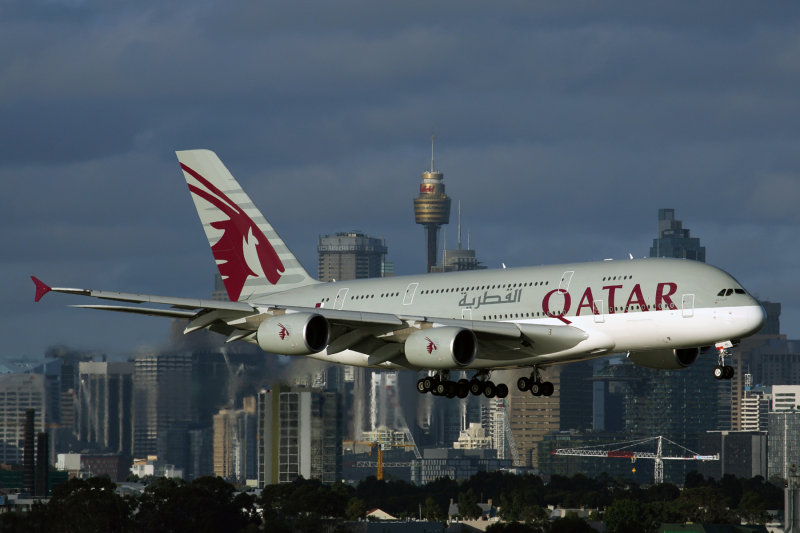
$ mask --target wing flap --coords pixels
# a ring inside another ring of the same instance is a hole
[[[72,305],[68,307],[87,309],[93,309],[107,311],[120,312],[153,316],[157,316],[181,319],[191,319],[195,314],[194,312],[169,309],[148,308],[127,306],[103,305]]]

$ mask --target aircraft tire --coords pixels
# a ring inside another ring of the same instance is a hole
[[[542,395],[542,383],[540,382],[535,382],[531,383],[530,389],[529,389],[533,396],[537,396],[537,397]]]
[[[542,395],[547,397],[551,396],[554,392],[554,386],[551,382],[547,381],[542,383]]]
[[[424,378],[423,379],[425,390],[425,392],[430,392],[434,389],[435,383],[438,381],[434,378],[429,376]]]
[[[474,379],[470,381],[470,392],[474,395],[479,395],[483,393],[483,384],[480,380]]]
[[[496,396],[496,387],[494,383],[490,381],[486,381],[483,385],[483,392],[484,396],[488,398],[492,398]]]
[[[462,379],[457,382],[457,396],[460,398],[466,398],[470,393],[470,384],[469,380]]]
[[[501,383],[497,385],[496,390],[496,396],[499,398],[504,398],[508,396],[509,390],[508,386],[503,383]]]
[[[447,390],[446,386],[446,382],[438,382],[435,386],[433,390],[435,391],[435,394],[440,396],[445,395]]]
[[[530,390],[532,382],[533,381],[529,378],[525,376],[521,377],[517,380],[517,384],[518,390],[522,391],[523,392]]]
[[[733,378],[735,374],[735,371],[733,367],[726,364],[723,368],[723,379],[725,379],[729,380]]]
[[[427,392],[425,385],[425,379],[424,378],[418,380],[417,385],[416,387],[419,393],[423,394]]]
[[[724,367],[721,365],[716,365],[713,370],[713,375],[715,379],[719,380],[723,379],[725,374]]]

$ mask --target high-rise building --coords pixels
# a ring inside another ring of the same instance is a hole
[[[320,235],[318,242],[318,279],[323,282],[380,277],[384,271],[385,256],[387,252],[387,247],[382,239],[371,237],[359,232],[342,232],[332,235]]]
[[[788,479],[788,471],[791,466],[800,464],[800,412],[791,411],[783,412],[770,412],[769,417],[768,442],[768,478],[776,477],[786,480]]]
[[[477,259],[475,249],[470,249],[468,241],[466,248],[462,248],[461,221],[461,205],[459,201],[458,218],[458,237],[456,249],[444,249],[441,263],[432,266],[429,271],[434,272],[446,272],[487,269]]]
[[[256,397],[249,397],[244,399],[244,405],[242,409],[222,409],[213,417],[213,465],[214,475],[233,482],[243,483],[248,479],[256,479],[257,462],[256,457]]]
[[[277,386],[272,389],[259,392],[257,401],[258,485],[262,487],[269,484],[292,482],[300,476],[309,479],[318,479],[325,483],[333,483],[341,479],[342,473],[341,455],[342,450],[341,417],[340,399],[338,393],[309,389]]]
[[[79,366],[77,424],[78,439],[84,444],[101,451],[131,455],[133,448],[133,383],[134,363],[126,362],[80,362]]]
[[[46,410],[45,395],[45,377],[40,374],[27,374],[16,373],[0,375],[0,432],[0,463],[9,464],[21,464],[23,459],[25,416],[26,410],[33,409],[34,414],[33,425],[30,438],[34,439],[36,433],[45,431]]]
[[[419,194],[414,200],[415,219],[417,224],[423,225],[426,233],[427,268],[430,273],[437,260],[438,238],[438,233],[441,226],[449,223],[451,199],[445,195],[445,186],[443,182],[443,173],[435,170],[433,152],[433,138],[431,148],[431,169],[422,173],[422,182],[419,189]]]
[[[137,357],[134,362],[134,455],[138,457],[157,455],[161,461],[176,465],[181,469],[189,459],[171,456],[179,448],[180,432],[186,432],[193,420],[192,401],[192,354],[154,354]]]
[[[650,257],[665,257],[690,259],[705,262],[705,247],[701,246],[699,238],[690,237],[690,229],[683,229],[681,221],[675,219],[674,209],[658,209],[658,237],[653,240],[653,245],[650,249]]]

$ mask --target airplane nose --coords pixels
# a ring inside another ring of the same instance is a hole
[[[754,301],[754,305],[744,307],[743,310],[740,322],[743,330],[746,330],[741,336],[747,336],[752,335],[761,330],[766,320],[766,313],[762,306],[758,302]]]

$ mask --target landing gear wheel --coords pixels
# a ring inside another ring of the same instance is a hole
[[[554,386],[552,382],[546,381],[541,384],[542,391],[542,395],[547,397],[551,396],[554,392]]]
[[[418,392],[422,394],[426,393],[430,389],[426,388],[426,383],[425,385],[426,379],[424,378],[419,380],[418,380],[416,388],[417,388]]]
[[[497,385],[496,390],[496,396],[499,398],[504,398],[508,396],[509,390],[508,386],[506,384],[502,383]]]
[[[520,377],[517,381],[517,385],[518,389],[519,390],[523,392],[530,390],[532,382],[532,380],[528,378],[523,376],[524,377]]]
[[[446,382],[441,382],[440,380],[435,386],[433,390],[435,395],[439,395],[439,396],[447,394],[446,393]]]
[[[728,365],[724,365],[726,366],[723,366],[723,379],[725,379],[729,380],[733,378],[735,374],[735,371],[733,367]]]
[[[540,382],[533,382],[530,386],[530,392],[531,392],[533,396],[541,396],[543,393],[542,387],[542,383]]]
[[[483,393],[487,398],[491,398],[495,397],[496,393],[496,387],[493,382],[489,381],[483,382]]]
[[[482,381],[473,378],[470,382],[470,389],[469,389],[472,394],[477,396],[483,393],[484,388]]]
[[[724,378],[725,377],[725,373],[724,366],[720,365],[716,365],[713,370],[713,375],[715,379],[720,380]]]

